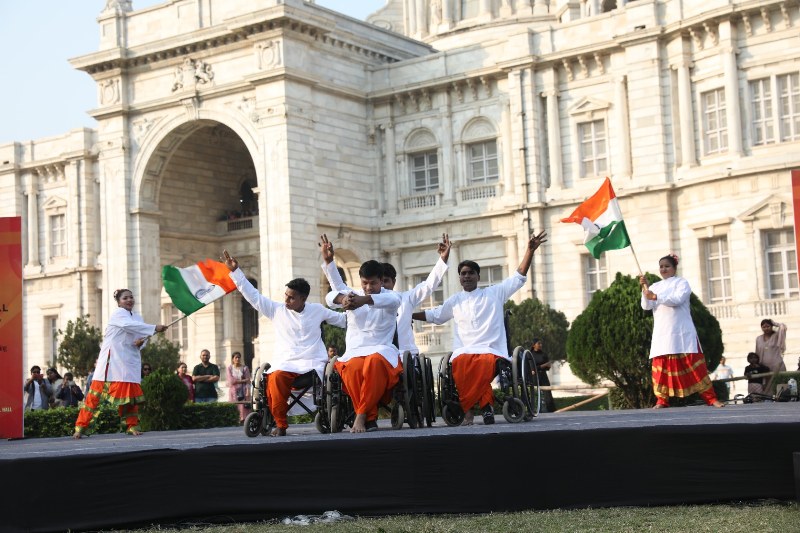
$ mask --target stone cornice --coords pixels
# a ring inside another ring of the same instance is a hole
[[[391,50],[389,46],[370,46],[367,41],[361,42],[334,34],[335,25],[333,21],[285,6],[279,6],[228,20],[225,24],[197,30],[190,33],[131,48],[115,48],[71,59],[70,63],[77,69],[84,71],[95,77],[101,77],[108,71],[119,69],[126,70],[171,60],[176,58],[220,48],[248,44],[262,35],[271,32],[289,32],[309,38],[327,46],[345,50],[350,53],[381,63],[392,63],[412,57],[407,51]]]

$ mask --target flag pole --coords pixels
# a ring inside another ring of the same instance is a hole
[[[630,247],[630,248],[637,266],[639,272],[639,276],[643,276],[643,272],[639,263],[635,250],[631,240]]]
[[[169,327],[173,325],[183,319],[187,318],[189,315],[184,314],[184,315],[180,317],[168,324],[167,323],[167,327]]]

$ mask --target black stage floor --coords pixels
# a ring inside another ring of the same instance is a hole
[[[792,454],[800,451],[800,403],[765,403],[714,408],[704,407],[544,414],[530,423],[507,424],[500,415],[495,426],[481,425],[448,429],[440,419],[434,428],[394,430],[384,426],[375,433],[321,435],[310,425],[292,426],[286,438],[246,437],[241,428],[147,433],[141,436],[97,435],[77,441],[70,438],[0,441],[0,470],[6,495],[0,498],[5,531],[42,531],[91,530],[186,522],[250,521],[335,510],[351,515],[493,512],[533,509],[655,505],[797,498]]]

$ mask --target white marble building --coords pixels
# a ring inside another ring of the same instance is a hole
[[[285,282],[299,275],[322,285],[317,238],[323,231],[333,238],[339,261],[351,277],[362,260],[381,257],[397,266],[402,290],[428,274],[436,258],[435,241],[445,231],[456,243],[450,264],[469,257],[482,264],[482,282],[494,283],[516,269],[530,229],[547,228],[551,240],[538,252],[528,282],[516,299],[537,296],[572,319],[583,310],[593,291],[608,286],[616,272],[638,273],[630,250],[611,252],[597,262],[583,248],[581,228],[558,222],[611,176],[642,268],[655,272],[658,258],[673,250],[682,257],[680,271],[721,322],[729,362],[739,374],[764,316],[789,323],[788,367],[796,365],[799,300],[790,170],[800,166],[800,6],[793,0],[391,0],[364,23],[301,0],[172,0],[138,11],[126,0],[110,0],[98,19],[101,49],[70,61],[97,82],[96,130],[78,129],[61,136],[0,146],[0,216],[22,215],[24,232],[25,368],[54,359],[53,331],[83,313],[101,327],[113,304],[112,290],[125,286],[133,290],[145,320],[166,322],[174,313],[159,281],[162,264],[186,265],[229,249],[262,290],[280,299]],[[267,361],[272,341],[270,322],[255,319],[237,295],[231,295],[171,329],[191,366],[205,347],[222,367],[237,348]],[[431,355],[448,352],[449,328],[418,328],[420,347]],[[449,275],[432,304],[459,290],[456,276]],[[554,382],[572,381],[565,366]]]

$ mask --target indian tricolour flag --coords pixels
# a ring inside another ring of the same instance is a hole
[[[570,216],[561,220],[563,222],[573,222],[581,225],[585,231],[584,243],[594,258],[599,259],[601,254],[606,251],[627,248],[631,244],[619,206],[618,202],[610,181],[607,177],[603,184],[595,194],[578,206]]]
[[[235,284],[229,276],[229,270],[223,263],[208,259],[186,268],[179,268],[169,265],[162,267],[162,278],[164,287],[176,307],[187,316],[230,292],[236,290]]]

